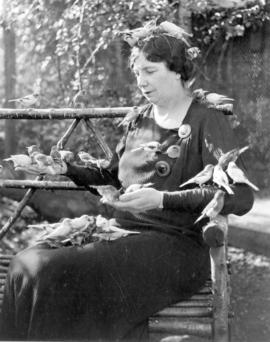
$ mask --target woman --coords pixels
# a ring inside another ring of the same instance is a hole
[[[211,181],[203,187],[195,183],[183,187],[179,186],[202,170],[208,164],[217,164],[217,153],[224,153],[235,147],[234,137],[223,112],[214,108],[213,104],[207,104],[192,97],[188,86],[194,74],[194,63],[189,44],[183,36],[174,33],[160,25],[137,38],[135,34],[128,35],[132,48],[130,63],[137,79],[138,87],[150,103],[126,118],[128,125],[127,132],[119,143],[109,166],[102,169],[95,167],[83,168],[72,164],[62,166],[58,172],[66,175],[79,185],[94,185],[110,184],[127,191],[116,201],[107,203],[116,208],[113,225],[140,232],[116,240],[90,243],[82,247],[49,248],[45,244],[32,247],[18,254],[12,261],[8,276],[3,307],[2,336],[6,338],[43,340],[50,339],[101,339],[108,340],[133,338],[139,340],[145,337],[144,322],[152,314],[185,296],[189,296],[203,285],[209,274],[209,259],[208,248],[202,240],[201,229],[206,219],[194,224],[205,206],[209,203],[218,189]],[[229,185],[234,194],[225,193],[222,214],[232,213],[242,215],[252,208],[253,196],[249,187],[243,184]],[[136,190],[133,184],[141,184]]]

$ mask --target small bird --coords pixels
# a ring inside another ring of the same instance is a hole
[[[32,146],[28,146],[27,149],[28,154],[32,160],[33,163],[36,163],[34,159],[34,156],[42,152],[41,151],[41,150],[38,145],[30,145]]]
[[[59,150],[60,156],[61,154],[61,159],[66,162],[69,163],[73,161],[74,161],[74,153],[68,150]]]
[[[86,106],[89,101],[89,97],[85,89],[81,89],[83,90],[79,90],[72,99],[72,101],[71,101],[74,108],[82,108],[86,107]]]
[[[233,190],[231,189],[229,185],[229,181],[227,175],[219,164],[217,164],[214,166],[213,175],[213,182],[217,184],[220,188],[221,187],[225,188],[228,193],[232,195],[233,194],[234,194]]]
[[[202,219],[206,217],[209,217],[210,220],[213,220],[221,211],[224,205],[224,195],[225,195],[224,191],[220,190],[218,190],[215,194],[213,198],[207,205],[203,210],[201,214],[197,220],[194,222],[196,223],[200,221]]]
[[[66,239],[73,234],[76,233],[84,231],[90,225],[88,224],[93,224],[94,221],[92,216],[84,215],[80,216],[82,217],[74,218],[75,219],[66,218],[61,221],[57,223],[49,224],[47,225],[46,230],[49,230],[49,233],[41,234],[43,235],[38,238],[38,241],[51,240],[58,240],[59,242]],[[37,227],[37,225],[30,225],[27,227],[33,228]]]
[[[38,102],[40,95],[39,93],[35,93],[27,95],[24,97],[18,98],[16,99],[12,99],[8,101],[10,102],[17,102],[24,106],[25,107],[30,107],[34,106]]]
[[[102,196],[101,201],[109,202],[118,201],[120,194],[120,190],[116,189],[114,186],[110,185],[102,185],[96,186],[93,185],[89,186],[97,190],[100,195]]]
[[[58,147],[55,145],[51,147],[50,156],[52,159],[54,163],[62,165],[62,159],[59,149],[58,151]]]
[[[154,185],[154,183],[150,182],[149,183],[141,184],[133,184],[129,185],[127,189],[126,188],[125,193],[128,193],[136,191],[143,188],[150,187]]]
[[[178,26],[170,22],[166,21],[162,22],[161,22],[158,27],[157,26],[158,31],[162,32],[167,33],[172,36],[182,40],[183,41],[184,41],[187,46],[190,47],[190,45],[187,40],[186,38],[189,37],[193,36],[185,31],[185,30]]]
[[[144,143],[139,145],[139,147],[132,149],[132,152],[143,149],[143,150],[151,152],[154,152],[161,153],[161,144],[159,142],[155,141],[149,141],[151,142]]]
[[[210,164],[209,164],[205,166],[203,170],[199,172],[199,173],[190,179],[179,186],[180,188],[188,184],[195,183],[199,185],[200,187],[207,182],[212,178],[214,169],[214,165]]]
[[[222,153],[221,151],[221,155],[218,159],[218,164],[224,169],[226,169],[230,161],[234,161],[235,162],[239,156],[241,154],[247,150],[248,148],[249,150],[249,146],[248,145],[242,148],[235,148],[225,153]]]
[[[221,94],[213,93],[206,91],[201,88],[193,91],[193,97],[211,106],[211,105],[215,107],[217,106],[224,105],[229,102],[231,102],[235,100],[232,98],[230,98]]]
[[[138,117],[140,113],[140,111],[139,107],[135,106],[125,115],[125,116],[122,121],[117,125],[119,126],[123,126],[127,125]]]
[[[45,168],[54,164],[54,162],[51,156],[46,155],[42,153],[38,153],[34,155],[33,158],[35,162],[39,167],[41,169]]]
[[[17,155],[12,155],[8,158],[4,159],[4,161],[12,161],[14,165],[14,168],[20,167],[23,168],[27,168],[32,165],[32,159],[28,156],[24,154],[19,154]]]
[[[227,172],[230,177],[233,181],[235,183],[244,183],[248,185],[256,191],[259,191],[259,188],[255,185],[249,181],[244,172],[238,167],[234,161],[230,161],[227,168]]]
[[[152,34],[157,28],[156,24],[156,20],[152,20],[148,22],[142,27],[136,28],[132,30],[127,30],[119,32],[117,34],[123,36],[123,39],[132,47],[141,39],[143,39]]]
[[[80,151],[78,154],[78,155],[80,159],[85,165],[86,166],[92,165],[95,164],[96,166],[96,158],[94,157],[90,154],[84,151]]]

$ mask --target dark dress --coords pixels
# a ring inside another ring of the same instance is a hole
[[[193,185],[182,190],[178,186],[196,174],[207,164],[217,162],[215,154],[218,149],[226,152],[236,146],[231,129],[223,112],[208,108],[203,104],[193,101],[183,122],[180,130],[167,130],[157,125],[153,119],[151,105],[142,108],[141,113],[129,123],[127,132],[118,145],[109,167],[101,170],[95,167],[85,168],[69,164],[67,176],[79,185],[108,184],[125,188],[134,183],[153,183],[153,187],[164,192],[163,209],[155,209],[135,216],[126,212],[115,212],[115,225],[140,231],[139,235],[130,235],[117,240],[90,243],[80,247],[49,248],[45,245],[40,245],[24,250],[15,257],[11,264],[6,284],[2,315],[1,339],[69,340],[115,340],[132,338],[137,341],[146,337],[145,324],[147,317],[166,306],[186,296],[188,297],[202,286],[209,274],[209,262],[208,247],[202,242],[201,229],[206,220],[194,225],[194,222],[204,207],[212,198],[217,189],[211,185],[200,188]],[[252,208],[253,200],[252,191],[245,185],[231,185],[236,195],[232,196],[226,194],[222,214],[232,213],[242,215]],[[158,141],[161,152],[152,147],[144,144]],[[168,149],[172,146],[178,146],[177,157]],[[240,158],[239,165],[243,166]]]

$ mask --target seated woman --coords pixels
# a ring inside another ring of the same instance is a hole
[[[64,174],[72,179],[76,184],[85,186],[109,184],[126,190],[119,200],[107,203],[116,209],[114,217],[110,222],[115,226],[139,232],[111,241],[100,241],[88,243],[81,247],[75,246],[52,248],[45,244],[38,244],[19,253],[11,263],[5,289],[2,315],[1,338],[9,339],[114,340],[133,338],[143,339],[143,322],[152,314],[184,297],[190,296],[203,285],[209,274],[209,250],[202,238],[202,226],[207,222],[208,217],[194,223],[219,189],[218,177],[213,183],[211,176],[206,184],[192,183],[179,187],[209,164],[216,165],[220,154],[230,151],[237,146],[226,115],[204,96],[192,96],[189,85],[194,73],[194,51],[184,37],[161,25],[138,37],[130,32],[127,39],[131,46],[130,65],[136,77],[138,86],[149,103],[126,117],[127,130],[117,147],[109,166],[105,168],[89,167],[67,164],[58,167],[57,173]],[[246,184],[224,184],[224,204],[220,213],[242,215],[251,209],[253,202],[253,193]],[[239,167],[244,168],[240,156],[237,161]],[[141,184],[142,187],[132,188],[132,184]]]

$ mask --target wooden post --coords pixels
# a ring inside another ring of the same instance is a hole
[[[215,221],[223,231],[224,235],[224,244],[219,247],[210,247],[211,268],[211,272],[213,292],[213,342],[229,342],[229,328],[228,315],[229,305],[228,282],[228,276],[226,260],[226,254],[227,244],[226,246],[228,226],[227,218],[220,216],[219,215]]]

